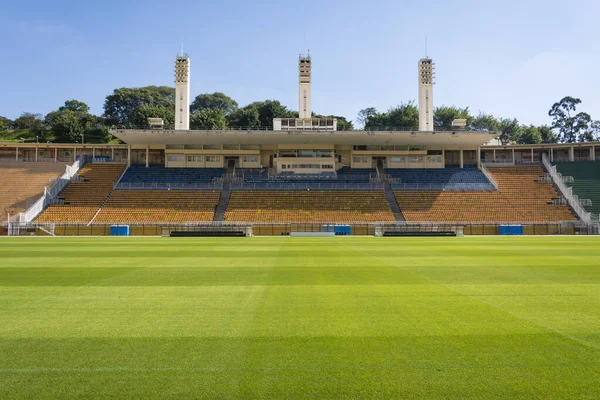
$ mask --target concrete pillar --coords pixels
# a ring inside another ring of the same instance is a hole
[[[591,161],[595,161],[595,147],[593,144],[590,149],[590,159]]]
[[[55,162],[57,162],[58,150],[58,148],[55,148],[55,158],[54,156]]]
[[[569,149],[569,159],[571,162],[575,161],[574,151],[574,147],[572,145]]]
[[[531,161],[533,164],[534,160],[534,150],[535,149],[531,148]]]
[[[114,147],[111,147],[111,161],[115,162],[114,161]]]
[[[460,167],[461,169],[464,168],[464,160],[463,149],[461,146],[460,151]]]
[[[479,145],[477,148],[477,166],[480,170],[481,166],[481,148]]]
[[[442,168],[445,168],[445,150],[443,146],[442,149]]]
[[[15,161],[18,162],[18,159],[19,149],[17,146],[16,148]]]
[[[132,166],[131,165],[131,145],[128,145],[128,149],[127,162],[128,167]]]
[[[495,162],[496,158],[496,149],[493,149],[493,159]]]
[[[74,148],[73,151],[74,149],[73,156],[73,162],[75,162],[77,157],[76,150],[78,149]]]
[[[149,166],[149,145],[147,145],[146,148],[146,168],[150,167]]]
[[[512,162],[514,165],[516,161],[515,158],[515,152],[513,147],[512,152]]]
[[[92,150],[92,157],[94,160],[95,156],[95,147],[93,147]]]
[[[35,150],[35,162],[38,162],[38,147],[36,147]]]
[[[550,161],[552,162],[554,161],[553,152],[553,147],[551,147],[550,150]]]

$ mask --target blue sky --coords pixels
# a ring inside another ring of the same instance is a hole
[[[342,115],[354,120],[360,109],[372,106],[383,112],[396,104],[417,99],[417,60],[425,54],[425,35],[429,43],[429,55],[436,61],[437,75],[434,97],[435,105],[469,106],[475,114],[480,110],[502,117],[516,117],[523,123],[550,123],[547,112],[554,102],[569,94],[583,99],[582,109],[600,120],[600,28],[597,19],[600,14],[600,2],[596,0],[505,0],[501,1],[449,0],[414,1],[388,0],[281,1],[269,0],[245,2],[229,0],[166,1],[17,1],[3,0],[0,4],[0,94],[0,115],[14,118],[24,111],[46,113],[57,108],[67,99],[77,99],[88,103],[95,114],[101,114],[104,99],[114,88],[173,84],[173,61],[183,41],[192,63],[192,95],[220,90],[244,105],[255,100],[276,99],[293,109],[297,109],[297,56],[307,44],[313,58],[313,110],[317,113]]]

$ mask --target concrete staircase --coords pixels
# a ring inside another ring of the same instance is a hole
[[[226,177],[223,183],[223,188],[221,192],[219,202],[216,209],[213,221],[216,222],[223,222],[228,205],[231,195],[232,190],[231,187],[231,179]]]
[[[389,182],[386,182],[384,185],[386,198],[396,221],[397,222],[404,222],[406,221],[402,213]]]

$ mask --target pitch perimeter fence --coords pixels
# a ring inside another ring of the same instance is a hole
[[[216,231],[242,231],[249,236],[288,236],[295,232],[324,232],[332,226],[348,226],[351,236],[387,236],[397,234],[423,233],[452,232],[459,234],[489,236],[501,234],[507,224],[447,223],[369,224],[310,223],[253,224],[241,223],[224,223],[219,224],[129,224],[129,236],[169,236],[173,232]],[[23,236],[111,236],[111,224],[96,224],[92,225],[78,224],[13,224],[0,226],[0,235]],[[519,234],[526,235],[600,235],[600,229],[598,225],[589,225],[573,222],[559,222],[539,224],[520,224]]]

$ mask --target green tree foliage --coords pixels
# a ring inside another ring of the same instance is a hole
[[[228,96],[220,92],[216,92],[211,94],[201,94],[196,96],[190,107],[192,114],[204,109],[213,110],[222,110],[224,115],[229,115],[235,112],[238,108],[238,103]]]
[[[517,119],[504,118],[500,120],[500,126],[501,134],[499,137],[500,142],[504,145],[513,143],[517,142],[519,136],[521,132],[521,127]]]
[[[581,142],[591,142],[600,140],[600,121],[594,121],[590,123],[588,128],[581,134],[580,133],[579,140]]]
[[[592,122],[590,115],[583,112],[576,113],[577,105],[581,104],[581,99],[568,96],[553,105],[548,114],[553,120],[552,128],[558,129],[560,136],[562,142],[573,143],[587,138],[586,132],[589,130]]]
[[[58,111],[65,111],[67,110],[77,112],[89,113],[89,107],[86,103],[76,100],[67,100],[63,106],[59,107]]]
[[[0,116],[0,131],[3,131],[12,128],[15,122],[5,117]]]
[[[468,107],[462,108],[457,107],[453,106],[441,106],[434,109],[434,126],[437,128],[452,129],[452,122],[456,119],[467,119],[467,127],[469,127],[472,122],[473,118]]]
[[[408,103],[403,103],[397,107],[391,108],[387,113],[372,113],[372,110],[365,114],[366,120],[364,129],[367,130],[373,129],[374,130],[414,130],[418,129],[419,117],[418,109],[412,101]]]
[[[357,120],[358,122],[361,126],[363,129],[367,124],[368,119],[378,114],[376,108],[372,107],[368,107],[359,111]]]
[[[474,117],[470,125],[470,129],[476,131],[488,131],[492,132],[501,130],[501,123],[499,119],[490,114],[486,114],[480,112],[478,116]]]
[[[245,127],[256,128],[263,127],[272,128],[274,118],[298,118],[298,113],[290,110],[279,102],[275,100],[266,100],[251,103],[244,107],[238,109],[228,117],[229,126],[234,128],[239,127]]]
[[[89,113],[89,106],[82,102],[75,100],[70,100],[56,110],[46,115],[45,120],[45,124],[52,132],[56,141],[63,142],[81,142],[83,138],[82,135],[86,135],[86,142],[94,143],[92,142],[100,143],[104,142],[108,133],[98,129],[102,126],[102,122],[99,117]]]
[[[133,115],[132,120],[132,125],[139,126],[148,126],[148,118],[159,118],[163,119],[165,129],[173,129],[175,120],[175,111],[174,107],[170,108],[162,106],[145,104],[136,108]]]
[[[160,86],[148,86],[139,88],[125,88],[115,89],[112,95],[107,96],[104,105],[104,118],[107,125],[114,125],[131,126],[135,125],[134,118],[136,110],[140,107],[146,105],[160,107],[171,110],[175,110],[175,89],[172,87]]]
[[[559,137],[553,130],[550,126],[544,125],[538,127],[538,129],[541,135],[542,139],[542,143],[558,143],[560,138]]]
[[[44,123],[42,114],[36,114],[27,112],[23,112],[14,122],[15,129],[34,129],[42,127]]]
[[[225,110],[218,108],[208,109],[210,108],[203,108],[198,111],[194,112],[191,116],[191,120],[190,124],[192,129],[207,130],[222,130],[227,129],[228,125],[227,120],[225,113]]]
[[[520,133],[516,139],[517,144],[537,144],[542,143],[542,136],[538,128],[532,125],[528,126],[521,126]]]

